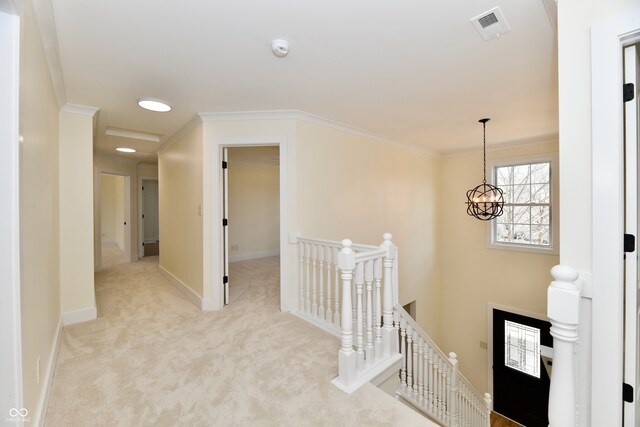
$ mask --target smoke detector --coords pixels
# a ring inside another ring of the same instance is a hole
[[[273,54],[277,57],[282,58],[288,55],[289,51],[289,44],[286,40],[280,39],[276,39],[272,41],[271,47]]]
[[[494,7],[494,8],[479,15],[471,19],[471,21],[485,41],[494,38],[499,38],[504,33],[510,31],[510,27],[501,11],[499,7]]]

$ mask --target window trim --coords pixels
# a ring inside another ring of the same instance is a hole
[[[550,225],[551,229],[550,242],[549,247],[532,246],[514,243],[508,243],[496,242],[494,239],[496,224],[495,220],[488,221],[487,230],[487,248],[491,249],[533,253],[551,255],[559,255],[559,193],[558,152],[544,154],[512,157],[508,157],[497,159],[491,159],[487,161],[489,175],[488,177],[491,184],[496,185],[496,167],[513,166],[545,162],[550,162],[551,200]]]

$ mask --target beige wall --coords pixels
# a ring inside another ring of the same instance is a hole
[[[94,243],[94,262],[98,266],[101,254],[100,226],[101,220],[99,213],[99,199],[101,192],[101,185],[100,172],[106,172],[123,176],[130,176],[129,191],[130,195],[129,199],[131,214],[131,237],[130,246],[132,257],[134,261],[138,258],[138,221],[134,220],[137,216],[138,195],[137,188],[137,170],[136,161],[98,154],[93,154],[94,185],[93,189],[95,234]]]
[[[157,178],[158,176],[158,165],[156,164],[144,163],[139,163],[137,166],[137,175],[140,177],[152,178],[153,177]]]
[[[122,176],[114,176],[115,183],[114,206],[115,234],[115,242],[122,251],[125,251],[125,237],[126,227],[124,224],[126,219],[125,212],[125,178]],[[132,240],[135,240],[135,234],[132,233]]]
[[[92,250],[94,246],[94,231],[92,204],[93,195],[92,168],[93,144],[93,112],[70,112],[62,110],[59,114],[59,134],[60,218],[60,268],[61,310],[63,314],[85,310],[95,310],[94,270],[92,266]]]
[[[558,263],[558,256],[487,248],[487,223],[466,215],[465,192],[482,181],[482,152],[472,154],[444,157],[442,161],[442,190],[440,223],[440,243],[441,289],[439,346],[446,352],[457,352],[460,363],[460,370],[474,385],[479,391],[487,392],[487,350],[480,345],[487,342],[487,305],[491,303],[542,316],[546,316],[546,291],[551,279],[549,270]],[[557,152],[557,143],[549,143],[487,153],[487,160],[515,158],[525,156]]]
[[[102,242],[115,242],[116,238],[116,220],[115,216],[116,192],[116,176],[105,174],[101,174],[102,185],[101,192],[101,238]]]
[[[186,285],[198,295],[203,297],[203,228],[202,213],[203,181],[203,127],[199,125],[161,152],[159,156],[158,170],[159,184],[159,218],[162,249],[160,253],[160,265]]]
[[[24,405],[35,420],[38,416],[35,411],[44,394],[45,381],[36,382],[37,359],[40,358],[41,374],[45,374],[48,361],[54,350],[54,341],[60,317],[59,226],[58,107],[30,1],[25,1],[21,24],[20,55],[20,133],[23,139],[20,145],[20,218],[21,272],[22,366]],[[3,408],[2,418],[6,417],[6,409]]]
[[[403,305],[416,300],[417,322],[437,338],[439,319],[439,300],[437,255],[438,191],[440,183],[440,159],[400,147],[326,127],[300,121],[297,125],[297,188],[298,232],[303,236],[338,240],[349,238],[355,242],[371,244],[381,244],[383,232],[392,232],[394,243],[399,247],[399,302]]]
[[[257,151],[252,148],[230,148],[229,153],[228,187],[229,209],[229,247],[231,260],[258,258],[262,256],[272,256],[278,253],[280,248],[279,223],[279,169],[277,165],[264,164],[269,160],[263,158],[263,162],[247,163],[238,158],[238,150],[247,151]],[[277,147],[274,156],[278,156]]]

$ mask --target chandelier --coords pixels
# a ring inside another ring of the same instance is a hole
[[[503,215],[503,211],[504,201],[503,190],[486,182],[486,123],[491,119],[485,118],[478,121],[483,124],[483,160],[484,164],[483,175],[483,182],[467,192],[467,214],[483,221],[487,221]]]

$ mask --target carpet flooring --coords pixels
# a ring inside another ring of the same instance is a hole
[[[97,320],[64,328],[52,385],[46,420],[46,426],[414,426],[435,426],[431,422],[370,384],[347,396],[329,382],[337,373],[338,339],[294,316],[279,311],[278,257],[231,264],[231,304],[220,312],[203,312],[194,306],[159,273],[157,257],[148,257],[139,262],[113,266],[96,273]]]
[[[113,243],[103,243],[101,252],[102,256],[101,265],[102,268],[109,268],[125,262],[125,255],[123,251],[119,248],[117,244]]]

